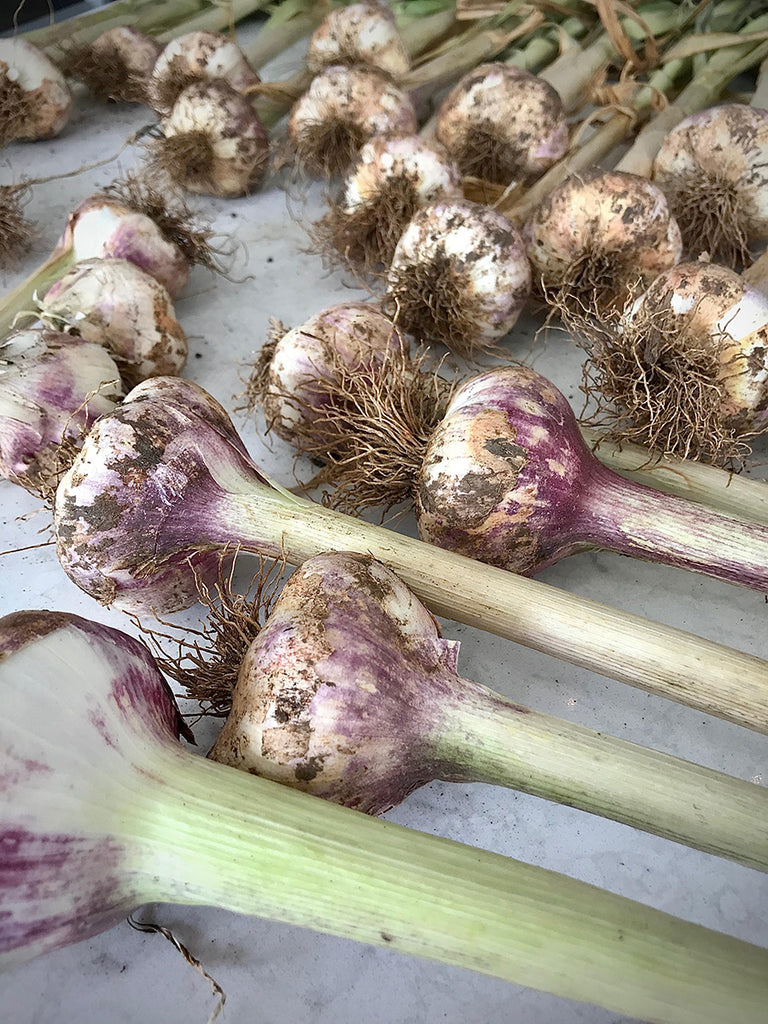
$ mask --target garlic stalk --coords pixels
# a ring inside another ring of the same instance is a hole
[[[180,714],[146,647],[117,630],[61,612],[19,612],[0,620],[0,766],[6,785],[0,820],[5,870],[0,878],[4,913],[0,928],[0,962],[5,967],[105,930],[142,902],[205,904],[300,925],[431,958],[609,1007],[619,1013],[677,1024],[730,1024],[734,1014],[745,1024],[762,1021],[768,992],[767,951],[554,873],[372,818],[195,756],[179,745]]]
[[[405,799],[412,791],[436,779],[506,786],[616,820],[685,844],[768,871],[768,790],[656,751],[610,737],[516,704],[457,674],[458,642],[442,640],[437,622],[395,574],[369,556],[338,551],[310,558],[291,575],[258,631],[248,608],[243,610],[243,652],[229,714],[209,754],[211,759],[371,814],[382,814]]]
[[[55,137],[60,133],[68,121],[72,107],[72,97],[62,73],[37,47],[20,37],[0,38],[0,147],[17,139],[30,141]]]
[[[86,439],[82,452],[57,491],[55,514],[57,550],[62,567],[79,587],[103,603],[140,612],[154,607],[159,614],[190,605],[197,599],[195,563],[216,567],[218,552],[232,545],[298,564],[317,553],[338,549],[368,552],[394,570],[435,613],[453,618],[760,731],[768,731],[768,673],[765,662],[717,644],[431,546],[327,509],[271,486],[249,456],[222,407],[203,390],[180,378],[155,378],[134,388],[118,411],[97,421]]]

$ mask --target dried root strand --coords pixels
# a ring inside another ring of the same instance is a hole
[[[214,169],[214,152],[208,135],[202,131],[191,131],[186,133],[168,136],[153,140],[150,144],[149,152],[150,174],[165,176],[179,187],[183,187],[188,182],[193,182],[204,191],[211,192],[215,190],[216,184],[213,173]]]
[[[219,560],[217,579],[210,591],[198,571],[196,577],[199,600],[207,609],[207,618],[200,621],[200,629],[185,628],[181,637],[153,629],[134,619],[135,623],[149,642],[161,671],[182,687],[181,696],[199,702],[201,716],[226,717],[231,707],[232,695],[246,651],[257,636],[275,601],[287,567],[284,561],[268,563],[261,559],[259,571],[251,580],[244,593],[237,593],[233,583],[237,562],[237,554],[225,550]],[[173,624],[157,619],[163,627],[174,629]],[[231,560],[229,570],[224,569]]]
[[[265,398],[269,390],[270,376],[270,368],[273,361],[278,343],[289,330],[281,321],[271,318],[267,338],[253,362],[250,374],[243,395],[244,400],[238,411],[243,409],[251,413],[263,408]]]
[[[346,268],[359,275],[370,276],[378,274],[391,263],[398,241],[420,204],[418,194],[413,182],[406,176],[388,180],[372,199],[349,210],[340,203],[330,203],[328,213],[310,229],[310,235],[315,246],[330,266]]]
[[[479,178],[504,187],[525,178],[526,172],[522,159],[509,144],[499,137],[497,128],[490,122],[481,121],[463,135],[460,143],[451,153],[464,176]]]
[[[24,129],[30,118],[31,112],[30,105],[25,92],[18,84],[10,79],[4,72],[0,70],[0,147],[4,147],[15,140],[24,137]]]
[[[213,232],[208,224],[199,220],[180,191],[163,190],[151,181],[137,175],[128,175],[106,187],[102,194],[148,216],[155,222],[165,238],[179,248],[190,265],[198,265],[222,274],[228,272],[234,252],[231,244],[219,246],[213,244]]]
[[[26,219],[23,209],[29,193],[28,186],[24,183],[15,185],[0,185],[0,271],[14,267],[25,252],[30,241],[35,233],[34,225]]]
[[[90,45],[73,46],[67,50],[62,70],[66,75],[79,81],[98,99],[105,102],[147,103],[147,81],[127,66],[121,49],[113,44],[105,43],[97,54]]]
[[[84,428],[80,441],[64,436],[60,442],[49,445],[38,453],[35,463],[24,476],[16,481],[26,490],[41,501],[44,506],[53,513],[56,494],[60,481],[69,470],[80,452],[81,444],[86,432]]]
[[[333,488],[322,497],[325,505],[357,516],[371,508],[389,509],[413,499],[428,441],[443,416],[454,386],[438,373],[440,369],[426,370],[427,352],[412,357],[403,349],[386,351],[375,373],[362,375],[339,360],[328,377],[308,382],[307,388],[316,387],[324,399],[317,416],[310,425],[302,419],[295,429],[299,451],[324,461],[325,467],[311,483],[329,483]]]
[[[685,249],[694,260],[705,251],[714,262],[731,267],[748,266],[752,261],[749,245],[749,223],[744,211],[744,203],[732,181],[706,172],[694,177],[686,177],[677,188],[665,182],[664,188],[671,210],[679,225]]]
[[[645,446],[655,453],[693,459],[738,469],[751,451],[749,441],[756,433],[742,431],[724,416],[724,367],[711,340],[702,340],[677,317],[663,311],[628,316],[626,310],[605,320],[594,307],[566,315],[567,329],[583,339],[589,355],[583,367],[582,389],[594,410],[588,422],[603,429],[605,437],[615,443],[634,442]],[[739,375],[744,369],[736,359],[725,374]]]
[[[363,127],[353,118],[335,117],[306,123],[293,135],[291,143],[296,164],[311,174],[316,174],[327,178],[340,177],[351,167],[368,136]]]
[[[569,317],[578,317],[580,310],[590,309],[597,318],[610,317],[617,311],[622,309],[639,294],[644,285],[637,272],[636,258],[625,252],[606,252],[602,250],[583,251],[566,269],[557,288],[547,288],[542,281],[538,281],[538,290],[548,305],[567,323]]]

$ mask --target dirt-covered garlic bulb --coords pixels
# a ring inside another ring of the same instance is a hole
[[[129,261],[121,259],[102,259],[79,264],[48,291],[41,303],[41,317],[73,331],[85,339],[106,347],[120,368],[121,376],[130,386],[151,376],[179,374],[184,367],[187,355],[187,339],[176,318],[169,293],[157,280]]]
[[[188,86],[201,80],[223,80],[237,92],[242,92],[261,80],[238,45],[225,34],[203,30],[185,34],[169,42],[155,63],[148,89],[149,104],[159,114],[164,116],[169,113],[181,92]]]
[[[491,347],[511,329],[518,318],[530,294],[531,274],[522,239],[516,229],[500,214],[486,206],[465,200],[437,203],[418,210],[398,242],[387,279],[387,293],[398,324],[421,340],[441,342],[458,355],[470,358]]]
[[[72,107],[72,95],[61,72],[40,49],[17,36],[0,39],[0,146],[16,140],[30,141],[51,138],[59,134],[68,121]]]
[[[168,116],[162,122],[163,137],[152,143],[151,157],[153,165],[159,168],[174,182],[192,192],[224,197],[238,197],[249,193],[262,181],[266,168],[269,149],[268,136],[250,102],[224,81],[195,82],[181,92]]]
[[[652,178],[664,191],[681,230],[686,251],[694,258],[705,252],[713,260],[732,266],[750,262],[750,246],[768,238],[768,111],[742,104],[725,104],[692,115],[684,120],[667,135],[653,163]]]
[[[361,67],[332,66],[314,77],[308,90],[293,106],[288,121],[289,142],[298,164],[309,172],[331,177],[345,173],[356,158],[364,143],[376,135],[411,135],[416,133],[417,123],[415,109],[407,93],[398,88],[381,72]]]
[[[100,345],[47,328],[35,328],[14,333],[0,345],[0,475],[40,494],[50,494],[67,466],[66,447],[76,447],[97,417],[113,410],[122,397],[122,387],[117,366],[107,351]]]
[[[554,304],[567,308],[595,308],[600,312],[622,306],[637,286],[646,286],[661,273],[677,263],[683,254],[680,231],[661,188],[642,177],[624,172],[608,171],[569,179],[553,190],[533,214],[524,229],[528,253],[534,272],[534,281]]]
[[[311,73],[316,74],[329,66],[339,64],[356,65],[360,64],[381,70],[396,80],[406,74],[410,66],[410,58],[403,39],[396,26],[393,12],[386,4],[370,0],[331,10],[314,32],[310,40],[306,56],[306,66]]]
[[[97,97],[103,100],[139,103],[146,103],[148,86],[156,61],[163,50],[163,45],[139,30],[125,24],[105,31],[88,45],[67,54],[67,73],[82,82]]]
[[[339,201],[330,204],[330,210],[313,229],[313,236],[325,256],[333,263],[337,262],[359,273],[375,271],[390,264],[398,241],[417,209],[442,200],[462,199],[461,179],[458,168],[439,144],[427,141],[416,135],[393,137],[374,137],[361,148],[357,164],[345,181]]]
[[[722,463],[749,453],[748,437],[768,429],[768,296],[748,285],[736,271],[717,265],[700,262],[679,264],[657,277],[647,290],[618,317],[604,325],[584,324],[590,355],[585,369],[589,392],[601,412],[611,414],[611,436],[638,441],[657,451]]]
[[[499,62],[479,66],[464,76],[445,98],[438,111],[436,136],[460,167],[462,173],[507,186],[512,183],[528,183],[537,178],[566,152],[569,136],[563,106],[557,91],[544,80],[523,70]]]
[[[302,440],[329,401],[328,390],[341,375],[359,375],[368,381],[386,353],[404,349],[405,343],[390,319],[374,306],[359,301],[334,305],[314,315],[302,324],[289,330],[277,324],[256,360],[247,388],[249,407],[261,406],[270,429],[283,439],[301,448]]]

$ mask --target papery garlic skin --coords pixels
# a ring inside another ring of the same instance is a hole
[[[695,113],[682,121],[666,136],[653,162],[652,179],[669,195],[671,207],[678,217],[690,256],[695,257],[705,250],[712,259],[722,258],[732,262],[737,254],[717,251],[717,240],[702,236],[702,223],[697,214],[696,205],[718,207],[723,220],[722,231],[727,236],[734,227],[726,221],[735,218],[746,245],[768,238],[768,111],[743,104],[726,104]],[[689,212],[685,208],[688,196],[693,205]],[[686,216],[692,212],[692,222]]]
[[[667,337],[679,323],[681,353],[686,350],[688,337],[693,334],[700,343],[708,342],[721,367],[717,383],[722,390],[721,421],[727,429],[740,433],[768,428],[768,296],[747,284],[740,275],[728,268],[706,263],[681,263],[659,276],[635,302],[625,318],[629,328],[636,320],[640,325],[649,318],[664,317]]]
[[[631,287],[639,282],[646,284],[681,260],[682,246],[680,231],[661,188],[644,178],[623,172],[607,171],[584,178],[573,176],[553,190],[531,217],[524,229],[528,253],[536,278],[545,291],[571,287],[573,272],[582,267],[585,275],[585,292],[591,289],[590,261],[597,267],[595,276],[607,278],[604,294],[596,297],[597,302],[617,303],[625,299]],[[580,287],[578,283],[573,286],[577,294]]]
[[[414,135],[418,127],[414,106],[408,95],[378,71],[359,67],[332,66],[315,76],[305,94],[293,105],[288,120],[288,136],[300,162],[307,170],[324,174],[342,173],[366,141],[377,135]],[[319,138],[320,148],[315,148]]]
[[[393,12],[385,4],[370,0],[366,2],[355,3],[329,12],[310,38],[306,56],[306,66],[311,73],[316,74],[332,64],[361,64],[378,69],[397,79],[406,74],[410,66],[410,58],[403,39],[396,26]]]
[[[10,89],[19,88],[25,113],[23,121],[16,126],[10,141],[14,138],[29,141],[54,137],[62,131],[70,116],[73,102],[71,93],[62,74],[41,50],[21,37],[0,38],[0,93],[4,79],[8,82]]]
[[[42,300],[41,315],[54,322],[67,324],[85,339],[105,346],[121,368],[121,374],[129,385],[149,377],[181,373],[188,355],[186,335],[177,321],[169,293],[157,280],[126,259],[88,260],[78,265],[51,288]]]
[[[73,264],[95,259],[119,258],[128,260],[158,280],[174,298],[180,294],[189,279],[190,265],[180,248],[165,237],[156,223],[148,216],[110,198],[94,195],[83,201],[70,215],[58,246],[60,252],[71,248]]]
[[[269,146],[267,134],[250,102],[222,81],[193,83],[181,92],[168,116],[162,122],[163,135],[170,145],[185,146],[185,139],[198,140],[187,160],[183,149],[172,148],[169,153],[178,154],[164,158],[164,165],[171,177],[189,191],[223,197],[237,197],[250,193],[262,179],[266,169]]]
[[[415,206],[424,206],[441,199],[462,198],[461,179],[457,167],[442,149],[416,135],[399,137],[374,137],[361,148],[357,165],[344,182],[342,205],[346,212],[353,212],[364,204],[372,202],[394,180],[404,180],[412,187]]]
[[[457,642],[442,640],[436,620],[397,576],[370,556],[345,551],[311,557],[289,577],[265,625],[244,656],[233,697],[232,710],[209,755],[213,760],[284,783],[370,814],[384,813],[425,782],[452,775],[448,764],[442,765],[431,744],[454,695],[457,705],[462,682],[456,674]]]
[[[169,114],[180,92],[195,79],[211,81],[219,79],[225,81],[238,93],[261,81],[258,75],[251,66],[242,50],[232,39],[220,33],[202,30],[185,34],[169,42],[155,63],[148,89],[150,105],[160,116]]]
[[[540,77],[500,62],[481,65],[465,75],[443,100],[437,115],[436,136],[459,165],[462,173],[507,185],[517,182],[530,183],[564,155],[568,146],[569,134],[562,102],[556,90]]]
[[[500,214],[486,206],[465,200],[432,204],[417,211],[398,243],[388,275],[387,293],[398,310],[398,323],[421,338],[439,340],[458,353],[472,355],[476,350],[489,347],[508,332],[517,320],[530,294],[531,274],[522,239],[515,228]],[[432,297],[436,287],[443,288],[451,287],[454,309],[443,309]],[[412,291],[418,275],[423,275],[419,291]]]
[[[338,374],[334,367],[339,362],[343,363],[347,371],[368,376],[386,351],[399,351],[404,345],[404,341],[390,319],[379,310],[365,303],[340,303],[315,314],[302,324],[286,332],[276,344],[269,365],[267,385],[262,400],[265,417],[271,429],[284,440],[297,444],[300,437],[299,427],[306,429],[317,419],[328,399],[321,382],[326,380],[330,387]]]
[[[35,490],[45,484],[57,461],[56,453],[65,438],[78,443],[98,416],[112,411],[123,396],[118,367],[103,346],[46,328],[23,330],[11,336],[0,345],[0,475]]]

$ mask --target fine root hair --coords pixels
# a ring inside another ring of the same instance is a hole
[[[315,387],[324,398],[311,422],[302,418],[295,428],[297,449],[326,464],[310,483],[331,485],[322,498],[325,505],[358,516],[371,507],[386,510],[411,501],[419,479],[428,441],[444,414],[454,388],[439,372],[440,367],[430,371],[425,365],[428,355],[425,351],[413,357],[403,347],[386,352],[371,371],[361,372],[359,368],[351,369],[339,359],[327,375],[307,384],[308,388]]]
[[[0,147],[4,147],[15,140],[24,137],[24,127],[30,116],[30,107],[24,91],[17,83],[9,79],[5,71],[0,70]]]
[[[17,482],[32,495],[40,500],[44,507],[53,512],[56,494],[60,481],[69,470],[80,452],[83,437],[78,440],[64,436],[59,442],[50,444],[38,452],[34,462],[23,477],[18,478]]]
[[[342,176],[349,169],[367,138],[366,133],[358,122],[351,118],[332,117],[328,119],[305,123],[292,139],[292,146],[295,162],[307,172],[329,178]]]
[[[0,270],[6,270],[14,267],[25,253],[29,244],[35,233],[35,226],[24,216],[24,207],[29,195],[29,188],[25,183],[14,185],[0,185]]]
[[[229,240],[220,244],[214,241],[214,234],[208,222],[202,219],[188,204],[182,193],[177,188],[165,189],[143,176],[130,174],[115,181],[102,191],[103,195],[151,218],[156,224],[165,238],[179,248],[190,265],[199,265],[224,275],[230,268],[234,254],[233,244]]]
[[[738,469],[751,451],[749,440],[756,432],[745,430],[724,412],[725,385],[728,379],[746,371],[742,358],[735,358],[724,366],[719,353],[718,338],[701,338],[691,328],[691,313],[683,318],[663,310],[630,315],[628,308],[605,320],[593,309],[569,314],[565,324],[573,334],[582,338],[589,355],[583,367],[582,388],[593,410],[588,421],[603,430],[605,437],[616,443],[636,442],[661,455],[673,455]]]
[[[142,76],[138,75],[127,66],[121,49],[113,44],[102,45],[98,53],[93,52],[93,47],[89,44],[67,47],[62,69],[66,75],[83,83],[94,96],[104,102],[116,102],[147,103],[147,82]]]
[[[517,148],[510,146],[508,142],[499,136],[498,131],[494,125],[486,121],[473,126],[463,135],[460,144],[450,151],[463,176],[468,176],[484,180],[504,187],[523,178],[525,172]]]
[[[273,318],[270,322],[267,338],[253,361],[243,395],[243,402],[238,408],[253,413],[264,407],[265,398],[268,392],[270,379],[270,370],[277,346],[282,337],[287,333],[288,328],[280,321]]]
[[[399,239],[419,206],[418,195],[413,183],[406,175],[387,180],[374,197],[350,210],[345,209],[341,203],[330,202],[328,213],[310,228],[310,236],[315,247],[330,267],[342,267],[362,276],[374,276],[390,265]]]
[[[461,269],[445,255],[438,254],[428,262],[411,264],[391,268],[388,277],[388,300],[395,323],[418,339],[440,342],[456,355],[468,361],[476,361],[480,353],[487,354],[495,349],[479,338],[477,323],[484,317],[485,311],[481,302],[472,296],[470,283]]]
[[[216,184],[213,174],[214,164],[214,152],[208,135],[202,131],[191,131],[186,133],[162,137],[151,141],[148,148],[150,171],[151,175],[165,176],[180,187],[194,186],[206,192],[215,192]]]
[[[200,717],[226,717],[231,707],[232,695],[245,654],[258,635],[275,602],[286,571],[286,562],[260,559],[259,569],[243,592],[238,592],[234,582],[239,552],[235,550],[221,553],[216,580],[209,589],[199,571],[195,573],[199,599],[206,609],[206,618],[199,623],[200,628],[180,628],[162,619],[157,619],[163,630],[154,629],[134,619],[152,650],[162,672],[182,688],[179,696],[196,701],[200,706]]]
[[[702,174],[682,179],[676,184],[665,184],[664,188],[671,209],[678,223],[686,251],[694,260],[705,251],[713,261],[734,268],[751,264],[748,229],[749,225],[739,193],[732,182],[714,174]]]
[[[547,305],[566,321],[569,316],[578,316],[580,312],[586,309],[592,310],[598,318],[609,317],[621,310],[639,293],[645,282],[638,275],[636,259],[626,252],[607,252],[603,250],[589,250],[578,256],[566,269],[559,284],[555,287],[549,286],[542,280],[534,282]]]

